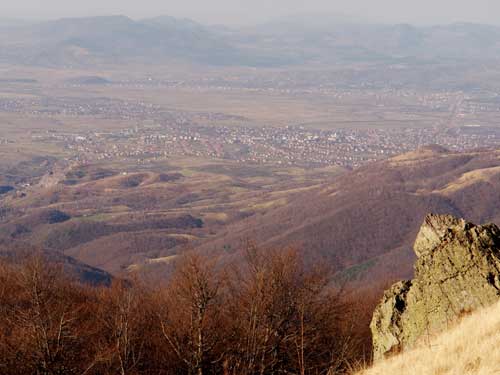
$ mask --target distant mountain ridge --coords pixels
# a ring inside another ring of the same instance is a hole
[[[69,18],[35,23],[29,22],[0,21],[0,29],[4,31],[0,37],[0,46],[4,52],[0,57],[0,61],[39,65],[92,64],[104,61],[118,62],[139,60],[159,63],[169,60],[179,60],[198,64],[219,65],[270,66],[311,63],[365,62],[432,61],[446,61],[495,60],[500,58],[500,27],[495,26],[465,23],[438,26],[420,27],[404,24],[389,25],[363,24],[353,20],[309,15],[278,20],[254,27],[236,28],[206,26],[191,20],[164,16],[140,20],[134,20],[124,16],[107,16],[80,18]]]
[[[124,16],[102,16],[83,18],[69,18],[43,22],[31,25],[7,28],[6,33],[0,40],[8,52],[1,59],[12,62],[22,60],[34,65],[89,64],[105,61],[119,62],[141,60],[160,63],[170,59],[210,65],[255,65],[273,63],[270,59],[258,54],[248,54],[242,49],[231,44],[208,28],[191,20],[171,18],[166,16],[136,21]]]

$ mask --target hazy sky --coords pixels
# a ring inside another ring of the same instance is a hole
[[[292,14],[325,12],[339,14],[347,14],[372,21],[391,22],[426,23],[447,23],[460,21],[500,24],[500,0],[0,0],[1,17],[50,18],[97,15],[122,14],[135,18],[146,17],[165,14],[174,16],[187,17],[206,23],[245,24],[257,23]]]

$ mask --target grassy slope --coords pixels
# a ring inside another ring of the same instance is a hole
[[[417,348],[376,364],[373,368],[363,371],[357,375],[457,375],[474,374],[481,375],[500,374],[500,303],[473,314],[464,319],[456,326],[436,337],[425,341]]]

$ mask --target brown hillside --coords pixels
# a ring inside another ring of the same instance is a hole
[[[265,245],[295,245],[307,252],[308,258],[322,258],[335,265],[339,271],[348,270],[345,274],[353,278],[359,273],[372,276],[394,278],[409,277],[412,273],[413,255],[411,249],[412,242],[425,215],[430,212],[451,214],[478,222],[500,222],[500,152],[452,153],[440,149],[426,148],[421,150],[367,166],[341,176],[332,182],[294,197],[288,204],[230,225],[219,238],[201,246],[206,250],[236,248],[242,239],[249,238]]]
[[[306,252],[306,261],[321,261],[335,266],[339,276],[353,281],[398,279],[411,277],[414,258],[411,246],[423,218],[428,212],[453,214],[474,222],[500,222],[500,151],[481,151],[470,153],[453,153],[437,147],[428,147],[420,150],[366,166],[350,172],[332,168],[317,169],[281,168],[241,165],[229,162],[182,162],[182,168],[158,166],[127,168],[114,164],[80,166],[60,173],[60,181],[44,187],[37,186],[17,194],[8,194],[3,200],[5,210],[0,226],[0,238],[20,240],[71,256],[81,261],[115,274],[133,269],[157,269],[159,264],[189,247],[227,258],[240,258],[243,241],[250,240],[260,245],[285,247],[291,245]]]
[[[310,171],[294,168],[276,168],[241,165],[229,162],[215,163],[211,161],[203,163],[183,160],[178,162],[182,168],[162,165],[145,167],[102,163],[94,165],[79,165],[47,174],[44,179],[51,184],[39,185],[6,195],[0,203],[0,238],[20,240],[45,249],[70,255],[81,261],[115,274],[139,268],[143,265],[152,266],[160,265],[187,247],[204,242],[220,233],[228,224],[287,203],[288,199],[341,173],[340,168],[328,168]]]

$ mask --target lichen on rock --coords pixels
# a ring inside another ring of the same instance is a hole
[[[500,299],[500,229],[494,224],[478,226],[448,215],[431,215],[427,216],[417,236],[414,249],[418,258],[415,265],[415,278],[411,281],[399,282],[385,292],[382,300],[375,310],[371,324],[374,358],[378,359],[412,346],[417,342],[446,328],[452,322],[462,315],[478,308],[490,305]]]

